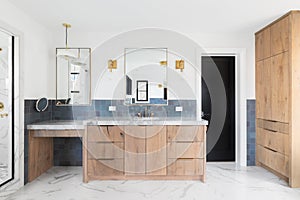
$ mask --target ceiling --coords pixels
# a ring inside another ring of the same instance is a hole
[[[99,32],[122,31],[145,27],[153,27],[164,28],[179,31],[188,31],[208,33],[252,33],[278,17],[293,9],[300,9],[300,0],[125,0],[26,0],[8,0],[17,7],[42,24],[51,31],[61,30],[61,22],[68,22],[72,24],[74,31]]]

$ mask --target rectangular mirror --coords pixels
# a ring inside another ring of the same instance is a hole
[[[168,105],[167,96],[167,48],[125,48],[125,70],[126,84],[126,93],[125,104],[130,105],[140,104],[163,105]]]
[[[56,105],[83,105],[90,104],[91,100],[90,99],[91,93],[90,88],[91,80],[90,82],[91,72],[91,65],[90,67],[91,59],[91,48],[57,48],[56,51]]]

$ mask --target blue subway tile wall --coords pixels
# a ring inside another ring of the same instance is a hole
[[[256,116],[255,109],[255,100],[249,100],[251,99],[247,100],[247,165],[250,166],[254,166],[255,164],[256,145],[256,141],[255,120]]]
[[[81,138],[55,138],[53,144],[54,148],[54,166],[81,166],[82,164],[82,143]]]
[[[45,112],[38,113],[34,108],[36,100],[25,100],[25,163],[24,167],[25,173],[25,183],[28,183],[28,132],[26,128],[28,124],[49,120],[83,120],[98,117],[109,117],[124,118],[136,116],[138,112],[143,113],[147,109],[148,113],[154,113],[154,117],[167,118],[173,118],[171,117],[186,119],[196,119],[197,114],[196,109],[197,104],[196,100],[169,100],[167,106],[149,106],[143,105],[125,106],[123,100],[93,100],[90,106],[55,106],[55,100],[49,100],[49,106]],[[82,162],[82,157],[81,153],[82,145],[80,138],[53,138],[54,150],[54,166],[80,166]],[[175,106],[181,106],[184,110],[181,112],[175,112]],[[109,106],[116,106],[116,111],[113,112],[109,111]]]

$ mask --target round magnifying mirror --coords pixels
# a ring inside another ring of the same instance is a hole
[[[38,99],[36,103],[36,109],[38,112],[42,112],[46,110],[48,106],[48,99],[44,97],[39,99]]]

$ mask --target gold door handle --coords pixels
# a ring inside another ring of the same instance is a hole
[[[4,114],[0,114],[0,118],[8,117],[8,113],[2,113]]]

